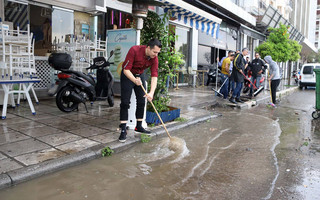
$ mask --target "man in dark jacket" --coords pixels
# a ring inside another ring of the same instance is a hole
[[[264,72],[266,64],[265,63],[260,57],[259,53],[256,52],[255,55],[255,59],[251,62],[249,63],[249,67],[252,72],[251,82],[254,83],[254,81],[256,81],[255,85],[258,89],[260,86],[261,74]],[[253,92],[253,85],[251,85],[250,90],[249,96],[252,96]]]
[[[232,97],[228,100],[231,102],[237,104],[237,102],[242,102],[240,98],[240,94],[242,89],[242,87],[244,80],[244,76],[243,72],[245,68],[246,63],[245,58],[248,54],[248,50],[247,48],[243,48],[242,51],[242,53],[237,54],[234,60],[233,61],[233,67],[232,74],[233,80],[235,83],[235,88],[232,94]]]

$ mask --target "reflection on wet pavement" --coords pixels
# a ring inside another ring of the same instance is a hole
[[[171,151],[169,147],[169,141],[167,137],[155,138],[149,143],[139,144],[121,153],[97,160],[28,182],[6,190],[0,191],[1,198],[8,199],[68,199],[164,199],[319,199],[320,194],[319,171],[320,167],[319,156],[320,134],[319,121],[312,121],[311,116],[312,106],[303,106],[303,102],[308,105],[312,105],[314,96],[313,91],[305,91],[294,94],[283,100],[278,108],[268,108],[264,104],[250,110],[232,110],[221,108],[214,108],[223,116],[171,133],[172,135],[184,139],[186,146],[180,151]],[[310,102],[299,99],[311,99]]]

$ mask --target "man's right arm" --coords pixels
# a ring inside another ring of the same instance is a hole
[[[139,86],[139,85],[143,84],[142,83],[140,79],[140,77],[136,77],[138,78],[134,77],[134,76],[130,70],[123,69],[123,72],[126,77],[134,83]]]
[[[130,70],[132,69],[135,55],[135,52],[133,48],[130,48],[130,49],[127,54],[125,61],[123,62],[122,69],[125,76],[130,80],[137,85],[141,85],[141,81],[139,77],[134,77],[134,76]]]

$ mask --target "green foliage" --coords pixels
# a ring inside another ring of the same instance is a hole
[[[143,134],[142,133],[140,137],[143,144],[144,143],[148,143],[151,139],[151,135]]]
[[[289,42],[291,49],[291,53],[289,59],[289,61],[296,61],[300,59],[300,57],[299,53],[301,52],[302,48],[302,47],[297,41],[293,40],[289,40]]]
[[[289,34],[287,31],[289,27],[282,24],[281,23],[279,28],[269,28],[268,30],[270,33],[266,41],[257,47],[256,47],[255,51],[258,52],[261,56],[263,58],[267,55],[271,55],[272,59],[277,62],[296,61],[301,58],[299,54],[301,51],[302,46],[297,43],[297,41],[291,40],[289,38]]]
[[[177,118],[173,121],[183,122],[187,121],[187,119],[182,117],[179,117]]]
[[[102,149],[101,152],[102,157],[109,156],[113,155],[111,154],[115,152],[109,147],[106,147]]]
[[[319,53],[312,53],[308,55],[307,60],[308,63],[319,63],[320,61],[320,51],[317,52]]]
[[[141,44],[147,44],[149,40],[153,38],[157,38],[161,41],[162,45],[161,51],[158,56],[159,63],[157,87],[154,94],[153,102],[158,112],[169,111],[168,105],[170,101],[169,94],[168,96],[167,80],[172,78],[177,75],[175,75],[174,70],[176,69],[183,63],[182,54],[176,51],[173,45],[175,43],[176,37],[174,34],[174,31],[170,30],[168,24],[170,14],[165,14],[160,16],[154,12],[149,11],[146,19],[144,19],[144,26],[141,32]],[[154,111],[151,105],[147,106],[148,111]],[[150,84],[148,88],[150,90]]]

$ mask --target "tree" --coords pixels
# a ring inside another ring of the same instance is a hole
[[[167,80],[175,76],[174,70],[177,69],[183,63],[182,54],[175,51],[174,45],[176,38],[173,32],[173,30],[169,30],[168,22],[169,20],[169,14],[165,14],[160,17],[156,12],[149,11],[147,16],[144,20],[144,26],[141,32],[141,44],[147,44],[150,39],[155,38],[159,39],[161,41],[162,45],[161,51],[158,55],[159,65],[158,74],[158,78],[157,87],[154,94],[153,102],[158,112],[167,111],[169,110],[168,105],[170,101],[167,88]],[[147,109],[152,112],[153,108],[149,105]]]
[[[256,47],[255,51],[260,53],[259,54],[263,57],[262,58],[266,56],[266,55],[270,55],[274,61],[278,62],[295,61],[296,61],[300,59],[300,55],[299,54],[301,51],[302,46],[296,41],[292,40],[289,39],[289,34],[287,31],[289,27],[284,25],[280,23],[280,27],[278,28],[269,28],[268,30],[270,33],[266,41],[257,47]]]

